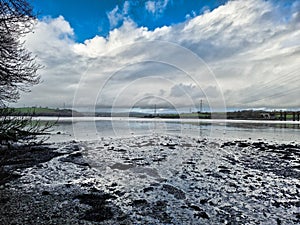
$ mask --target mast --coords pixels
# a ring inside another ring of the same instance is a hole
[[[203,100],[201,98],[200,103],[200,111],[199,112],[201,113],[203,109]]]

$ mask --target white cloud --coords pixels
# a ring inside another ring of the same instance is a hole
[[[116,27],[120,20],[124,19],[123,18],[122,14],[119,13],[119,8],[117,5],[113,10],[107,13],[107,14],[110,24],[111,27]]]
[[[32,51],[37,57],[37,61],[44,67],[38,72],[41,75],[42,83],[32,88],[32,92],[23,94],[20,104],[32,105],[55,106],[62,106],[64,102],[68,103],[72,102],[73,95],[80,78],[80,75],[85,62],[75,55],[72,47],[74,44],[73,37],[74,33],[69,23],[61,16],[57,18],[45,18],[37,23],[34,33],[31,33],[26,36],[26,47]]]
[[[129,1],[125,1],[122,8],[119,8],[118,4],[114,9],[107,13],[108,18],[110,23],[110,27],[113,28],[117,27],[119,24],[125,20],[129,19],[129,16],[128,16],[130,9],[130,3]]]
[[[154,14],[158,15],[162,13],[163,13],[167,6],[169,2],[169,0],[159,0],[157,1],[149,1],[145,2],[145,9],[150,13],[154,15]]]
[[[107,37],[96,36],[82,43],[75,43],[72,38],[73,31],[68,22],[62,16],[55,19],[48,18],[39,22],[35,32],[27,37],[27,47],[38,55],[38,60],[46,66],[41,72],[44,83],[35,87],[31,94],[24,95],[21,101],[26,104],[36,105],[60,106],[64,102],[71,104],[78,85],[80,86],[76,101],[80,105],[86,106],[95,104],[104,105],[130,106],[136,102],[153,104],[153,98],[160,97],[176,106],[186,106],[199,103],[199,98],[204,96],[211,105],[221,104],[220,92],[224,93],[225,100],[227,107],[297,107],[299,92],[299,75],[294,71],[299,71],[300,45],[299,4],[294,4],[287,12],[269,2],[257,0],[239,1],[230,1],[225,5],[205,14],[191,18],[184,23],[172,26],[161,27],[151,31],[144,27],[138,27],[130,18],[124,19],[130,10],[129,3],[124,4],[123,9],[116,8],[111,12],[111,25],[115,26],[118,21],[124,21],[123,25],[119,28],[112,30]],[[148,5],[148,12],[157,12],[157,6]]]
[[[153,14],[156,12],[156,8],[155,3],[154,1],[148,1],[145,3],[145,7],[147,11]]]

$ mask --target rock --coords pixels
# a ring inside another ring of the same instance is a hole
[[[282,224],[280,219],[278,218],[276,219],[277,225],[281,225]]]
[[[195,215],[194,213],[194,217],[206,219],[209,219],[209,217],[207,213],[203,211],[199,212],[198,211]]]
[[[7,204],[5,203],[9,202],[10,198],[8,197],[0,197],[0,204]]]
[[[120,197],[124,195],[126,193],[119,190],[117,190],[113,193],[117,196]]]
[[[182,164],[193,165],[197,164],[196,163],[192,161],[185,161],[187,162],[182,162]]]
[[[277,201],[274,201],[273,205],[278,208],[280,207],[281,203]]]
[[[255,176],[251,174],[247,174],[242,177],[244,179],[253,178]]]
[[[73,145],[74,152],[75,151],[79,151],[80,150],[79,145]]]
[[[238,147],[240,147],[244,148],[249,146],[249,143],[245,142],[239,142],[238,145]]]
[[[295,160],[295,158],[289,154],[285,154],[285,155],[281,157],[281,159],[288,160]]]
[[[228,169],[220,169],[219,171],[220,173],[224,173],[229,174],[230,172],[230,170]]]
[[[138,157],[136,158],[132,158],[131,161],[139,161],[144,160],[146,159],[142,157]]]
[[[178,144],[170,142],[169,142],[167,143],[161,143],[162,146],[169,147],[174,147]]]
[[[8,148],[9,150],[8,145],[1,144],[0,146],[0,150],[8,150]]]
[[[153,187],[148,187],[143,189],[144,193],[151,191],[155,190],[154,189]]]
[[[68,156],[60,159],[60,161],[65,162],[69,162],[82,166],[86,166],[90,167],[90,166],[84,159],[82,153],[78,152],[76,153],[71,154]]]
[[[114,164],[110,166],[111,169],[126,170],[133,168],[134,166],[135,165],[131,164],[117,163]]]
[[[156,217],[154,218],[158,218],[161,223],[164,224],[172,224],[172,217],[165,211],[167,211],[167,207],[168,205],[167,201],[164,201],[160,200],[154,203],[152,208],[153,214]]]
[[[113,151],[118,152],[123,152],[124,153],[128,151],[125,149],[119,148],[115,148],[117,149],[112,149]],[[109,148],[109,150],[110,150],[110,149]]]
[[[43,190],[42,195],[50,195],[50,192],[48,191],[44,191]]]
[[[190,205],[190,209],[191,208],[196,211],[202,211],[202,210],[199,206],[195,205],[191,204],[193,205]]]
[[[228,169],[228,167],[221,165],[219,166],[218,167],[218,168],[223,169]]]
[[[80,200],[80,203],[89,205],[93,208],[92,209],[88,210],[82,219],[84,219],[90,221],[101,222],[106,220],[111,219],[115,216],[114,215],[111,208],[107,205],[106,200],[107,200],[114,197],[108,194],[83,194],[75,197]]]
[[[277,146],[273,144],[269,144],[271,145],[268,145],[268,149],[272,149],[273,150],[277,149]]]
[[[78,152],[79,153],[75,153],[68,156],[74,158],[78,157],[82,157],[82,153]]]
[[[160,162],[166,160],[166,158],[164,157],[157,157],[152,160],[154,162]]]
[[[0,170],[0,185],[6,184],[7,183],[11,181],[12,180],[17,179],[21,177],[21,175],[11,173],[5,172],[1,172]]]
[[[187,176],[184,174],[183,174],[179,176],[181,179],[187,179]]]
[[[207,203],[209,199],[201,199],[200,202],[200,204],[206,204]]]
[[[96,187],[91,187],[90,190],[90,192],[99,192],[99,188],[98,190]]]
[[[133,200],[132,205],[136,206],[140,206],[148,204],[147,200],[143,199],[136,199],[138,200]]]
[[[115,182],[114,181],[111,185],[111,187],[115,187],[119,185]]]
[[[177,199],[184,199],[186,198],[185,193],[181,190],[171,185],[167,184],[163,184],[163,185],[162,189],[170,194],[171,194]]]

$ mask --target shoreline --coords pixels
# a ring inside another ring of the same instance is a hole
[[[46,121],[57,121],[62,122],[83,121],[134,121],[157,122],[186,122],[216,124],[220,123],[224,124],[228,123],[241,124],[283,124],[300,125],[300,121],[295,121],[289,120],[285,121],[275,120],[256,120],[228,119],[204,119],[182,118],[151,118],[129,117],[91,117],[87,116],[83,117],[62,117],[42,116],[33,117],[33,119],[37,120]]]
[[[101,141],[71,142],[41,146],[25,150],[21,148],[6,158],[6,163],[0,164],[1,171],[10,171],[12,176],[0,185],[0,224],[133,224],[137,223],[174,224],[216,224],[243,223],[297,224],[300,220],[300,182],[300,145],[296,143],[282,144],[259,141],[243,140],[223,141],[170,136],[145,136],[125,139],[105,138]]]

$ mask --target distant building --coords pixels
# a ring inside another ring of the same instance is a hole
[[[275,114],[274,113],[264,112],[262,113],[260,113],[260,118],[263,119],[270,120],[273,119],[271,120],[275,119]]]

